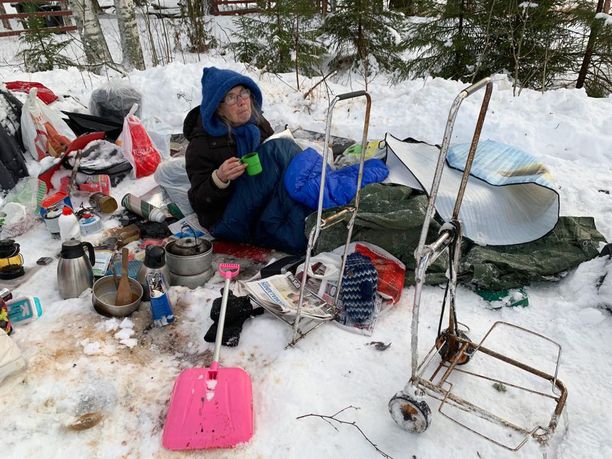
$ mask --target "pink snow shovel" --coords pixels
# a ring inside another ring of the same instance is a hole
[[[218,364],[228,299],[230,280],[238,274],[240,266],[236,264],[219,264],[219,272],[225,278],[225,282],[216,336],[213,361],[210,368],[193,368],[182,371],[175,383],[163,432],[162,443],[165,448],[172,450],[182,450],[232,447],[248,441],[252,437],[253,427],[252,389],[250,377],[247,372],[240,368],[221,368]]]

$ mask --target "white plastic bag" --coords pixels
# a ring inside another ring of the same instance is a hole
[[[309,287],[315,291],[317,295],[326,300],[330,297],[335,297],[342,260],[342,255],[329,252],[323,252],[310,258],[310,262],[308,270]],[[296,278],[301,281],[303,278],[304,262],[296,268]]]
[[[21,120],[21,129],[24,145],[28,151],[35,160],[40,160],[47,156],[59,157],[66,149],[70,143],[76,136],[57,111],[46,105],[37,98],[37,88],[32,88],[29,93],[22,109]]]

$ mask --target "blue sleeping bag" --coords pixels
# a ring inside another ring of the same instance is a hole
[[[211,234],[217,238],[249,243],[281,250],[290,253],[305,253],[306,239],[304,235],[305,218],[310,212],[308,208],[291,198],[283,185],[283,175],[290,162],[302,149],[291,139],[273,139],[257,147],[263,171],[255,176],[242,175],[235,182],[235,189],[221,219],[211,229]]]
[[[308,148],[295,156],[289,165],[284,176],[284,184],[289,194],[294,200],[299,202],[311,209],[316,209],[318,205],[321,173],[323,157],[315,149]],[[355,164],[333,171],[330,166],[327,166],[323,205],[324,209],[349,204],[356,194],[359,165]],[[365,160],[361,187],[373,183],[382,182],[388,175],[388,169],[385,163],[378,159]]]

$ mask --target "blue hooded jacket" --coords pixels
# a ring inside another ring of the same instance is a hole
[[[216,113],[217,109],[227,93],[236,86],[241,85],[250,90],[252,99],[256,107],[261,111],[263,102],[261,92],[258,86],[252,79],[231,70],[219,69],[215,67],[208,67],[203,69],[202,84],[202,102],[200,106],[203,129],[212,136],[222,136],[227,135],[228,129],[225,123]],[[255,150],[260,143],[260,132],[255,122],[254,115],[246,125],[231,128],[237,145],[237,152],[239,157]]]

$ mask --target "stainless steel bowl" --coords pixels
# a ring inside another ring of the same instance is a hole
[[[127,305],[119,306],[115,304],[117,290],[113,276],[105,276],[95,282],[92,289],[92,303],[95,310],[100,314],[107,316],[120,317],[124,317],[129,315],[138,309],[143,296],[143,289],[139,282],[129,277],[129,282],[133,301]]]
[[[177,241],[174,240],[167,243],[165,247],[166,251],[166,263],[171,273],[181,276],[192,276],[201,274],[212,268],[212,243],[207,240],[201,240],[205,247],[204,252],[193,255],[178,255],[172,251],[176,242]]]

